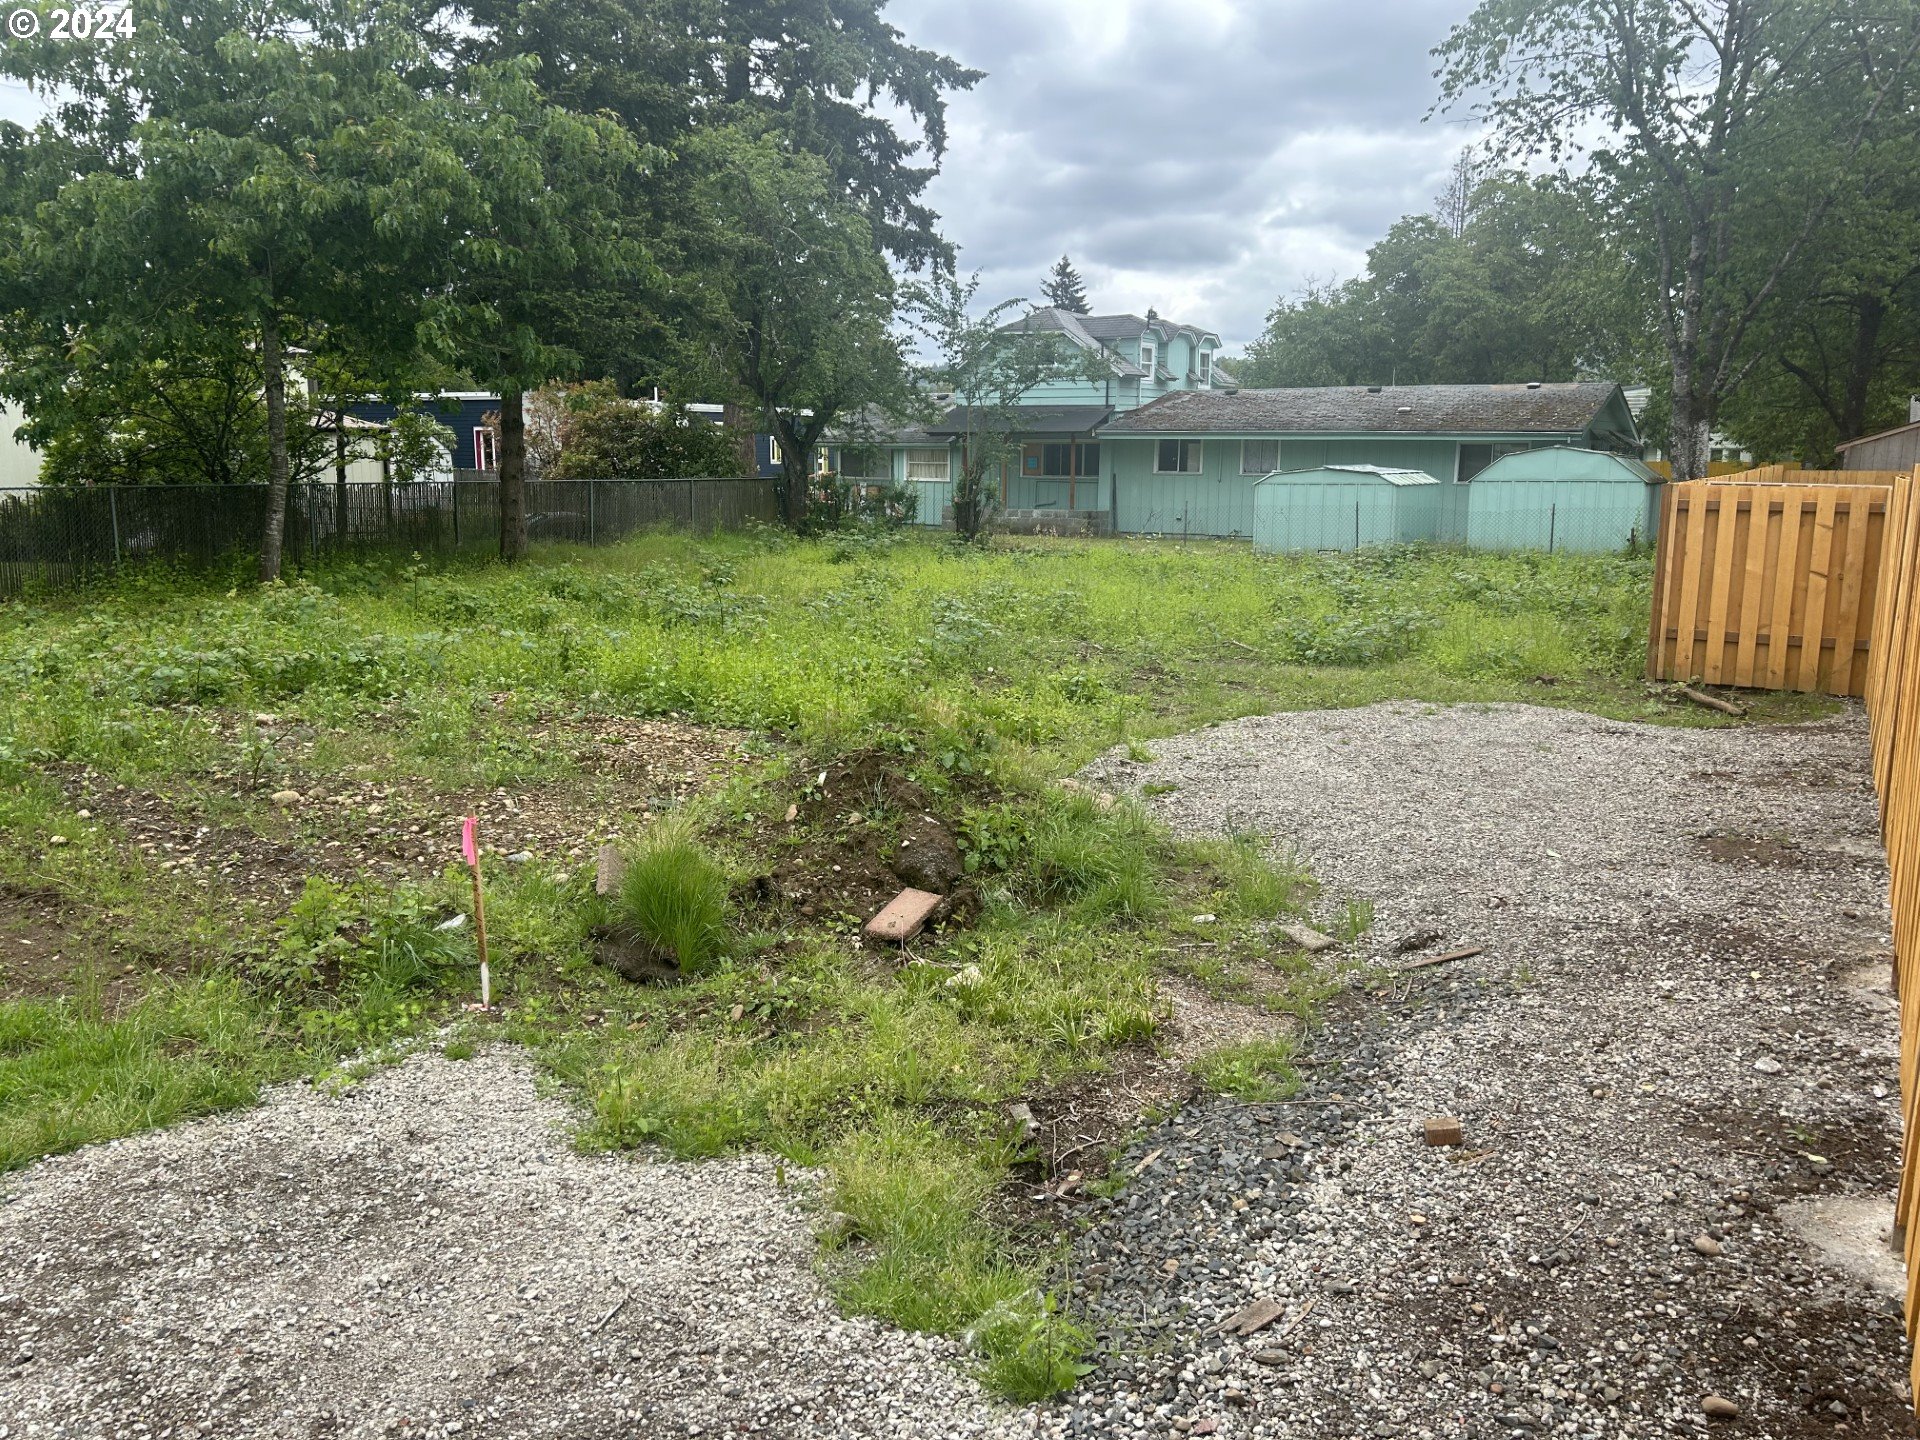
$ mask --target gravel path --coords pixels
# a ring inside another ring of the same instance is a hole
[[[1662,1435],[1716,1429],[1755,1436],[1913,1435],[1897,1298],[1869,1278],[1900,1275],[1887,1253],[1824,1255],[1813,1244],[1882,1246],[1897,1147],[1895,1020],[1887,991],[1885,882],[1860,715],[1790,729],[1666,730],[1529,707],[1393,705],[1242,720],[1158,743],[1148,765],[1106,756],[1088,775],[1111,790],[1156,786],[1153,808],[1188,835],[1250,829],[1304,849],[1331,898],[1360,896],[1378,907],[1358,975],[1317,1036],[1303,1096],[1284,1106],[1200,1105],[1146,1135],[1117,1169],[1147,1166],[1119,1197],[1090,1203],[1078,1258],[1081,1294],[1111,1347],[1099,1371],[1043,1427],[1053,1432],[1305,1436]],[[1483,955],[1404,973],[1397,938],[1437,930],[1420,954],[1482,944]],[[1261,1297],[1277,1302],[1277,1319],[1249,1337],[1215,1335],[1216,1323]],[[1418,1125],[1437,1114],[1462,1118],[1464,1146],[1429,1149]],[[1738,1418],[1708,1421],[1707,1395],[1737,1407]]]
[[[805,1219],[761,1159],[679,1164],[576,1154],[565,1144],[566,1106],[537,1093],[532,1065],[512,1051],[494,1050],[462,1063],[423,1055],[336,1096],[285,1086],[256,1109],[55,1158],[8,1180],[0,1218],[0,1437],[585,1437],[725,1434],[941,1437],[982,1431],[992,1415],[946,1345],[838,1315],[811,1269],[816,1251]]]

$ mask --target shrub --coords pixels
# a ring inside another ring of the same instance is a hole
[[[729,887],[726,871],[698,841],[690,823],[676,817],[656,822],[631,858],[618,893],[619,918],[634,934],[673,960],[685,974],[699,974],[711,968],[724,951]]]

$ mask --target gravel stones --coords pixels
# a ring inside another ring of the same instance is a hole
[[[686,1164],[574,1153],[565,1135],[571,1112],[538,1089],[532,1064],[501,1048],[462,1062],[421,1055],[334,1096],[296,1085],[273,1090],[259,1108],[53,1158],[6,1180],[0,1223],[0,1434],[11,1440],[58,1436],[381,1437],[754,1434],[942,1437],[988,1433],[996,1414],[961,1370],[953,1344],[840,1315],[817,1279],[810,1223],[761,1158]]]
[[[1157,742],[1152,764],[1104,756],[1086,781],[1134,792],[1183,835],[1257,832],[1305,852],[1331,909],[1349,897],[1372,902],[1376,924],[1321,969],[1346,984],[1307,1039],[1301,1091],[1279,1106],[1202,1101],[1144,1134],[1113,1172],[1156,1150],[1160,1159],[1117,1194],[1087,1201],[1075,1261],[1080,1303],[1103,1337],[1099,1368],[1044,1428],[1073,1436],[1188,1433],[1204,1418],[1232,1437],[1667,1436],[1703,1427],[1702,1395],[1739,1396],[1739,1425],[1780,1440],[1829,1434],[1842,1416],[1851,1436],[1913,1436],[1899,1305],[1809,1248],[1780,1212],[1800,1196],[1886,1197],[1897,1158],[1896,1026],[1890,1010],[1844,981],[1886,948],[1885,875],[1860,712],[1801,727],[1682,732],[1533,707],[1393,705],[1248,719]],[[1480,955],[1409,972],[1394,939],[1430,929]],[[1213,1334],[1215,1326],[1259,1298],[1282,1305],[1282,1315],[1254,1338]],[[1427,1148],[1420,1121],[1441,1113],[1464,1120],[1465,1146]]]

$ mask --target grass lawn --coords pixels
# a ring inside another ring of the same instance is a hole
[[[1019,1398],[1063,1388],[1088,1338],[1045,1294],[1062,1239],[1020,1196],[1049,1179],[1060,1145],[1025,1134],[1007,1104],[1100,1090],[1102,1073],[1151,1061],[1173,979],[1232,1002],[1306,1016],[1319,982],[1260,922],[1309,910],[1334,927],[1346,897],[1320,895],[1297,863],[1242,843],[1176,844],[1137,808],[1054,783],[1098,752],[1237,715],[1389,699],[1531,701],[1681,725],[1725,722],[1650,694],[1639,679],[1651,565],[1645,558],[1497,556],[1414,550],[1270,559],[1227,544],[1035,541],[967,551],[933,537],[799,540],[767,532],[706,539],[652,534],[606,550],[547,550],[525,567],[346,566],[269,592],[157,577],[82,599],[0,609],[0,1171],[60,1149],[240,1103],[274,1079],[322,1073],[454,1021],[456,1057],[485,1033],[457,1009],[474,987],[471,930],[439,927],[470,904],[456,858],[457,815],[475,808],[536,836],[519,859],[489,858],[487,905],[502,1030],[531,1047],[590,1110],[582,1144],[704,1155],[757,1146],[825,1172],[822,1236],[844,1302],[907,1326],[972,1335],[990,1384]],[[926,823],[952,837],[965,864],[953,919],[903,957],[860,946],[856,929],[891,878],[876,867]],[[1195,1082],[1251,1096],[1284,1091],[1289,1043],[1282,1035],[1195,1060]],[[597,962],[611,944],[679,961],[676,983],[633,983]],[[627,883],[597,896],[590,844],[611,828],[626,837]],[[1767,697],[1760,719],[1818,714],[1822,701]],[[636,772],[621,757],[672,744],[673,762]]]

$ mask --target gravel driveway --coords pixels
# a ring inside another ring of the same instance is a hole
[[[812,1271],[815,1249],[806,1221],[764,1160],[680,1164],[575,1154],[566,1143],[567,1107],[537,1093],[532,1065],[510,1050],[495,1050],[463,1062],[424,1055],[333,1098],[303,1086],[280,1088],[259,1108],[52,1159],[7,1182],[11,1202],[0,1208],[0,1437],[586,1437],[733,1434],[933,1437],[985,1428],[990,1413],[944,1344],[839,1316]]]
[[[1081,1294],[1115,1351],[1045,1428],[1065,1432],[1305,1436],[1659,1435],[1716,1429],[1753,1436],[1912,1435],[1898,1300],[1899,1264],[1885,1244],[1897,1147],[1896,1024],[1887,982],[1885,880],[1860,714],[1795,728],[1674,731],[1525,706],[1400,705],[1247,719],[1157,743],[1152,764],[1108,755],[1088,773],[1110,789],[1155,788],[1149,804],[1183,834],[1251,830],[1305,850],[1332,899],[1372,900],[1377,923],[1348,959],[1366,961],[1314,1040],[1306,1090],[1290,1104],[1255,1107],[1213,1101],[1154,1129],[1116,1169],[1147,1166],[1120,1197],[1090,1203],[1077,1263]],[[1277,1302],[1274,1321],[1247,1337],[1215,1335],[1215,1324],[1261,1297]],[[1463,1146],[1428,1148],[1419,1124],[1441,1114],[1464,1121]],[[1472,944],[1485,953],[1416,970],[1395,967]]]
[[[0,1437],[678,1436],[1253,1435],[1283,1437],[1574,1435],[1910,1436],[1896,1262],[1881,1240],[1896,1152],[1895,1019],[1886,989],[1884,879],[1859,714],[1803,728],[1675,732],[1532,708],[1399,705],[1248,720],[1157,743],[1153,764],[1108,757],[1094,771],[1109,787],[1176,786],[1148,802],[1187,834],[1251,829],[1306,850],[1329,894],[1374,902],[1373,931],[1334,961],[1351,980],[1314,1036],[1303,1094],[1278,1106],[1201,1103],[1144,1135],[1115,1173],[1139,1172],[1118,1195],[1085,1203],[1073,1281],[1106,1342],[1100,1364],[1066,1405],[995,1413],[957,1369],[952,1347],[837,1316],[815,1275],[807,1219],[761,1159],[683,1165],[573,1153],[564,1104],[540,1094],[527,1061],[500,1050],[461,1063],[424,1055],[335,1097],[288,1086],[257,1109],[54,1158],[0,1186]],[[1218,1321],[1263,1298],[1274,1318],[1246,1337],[1217,1334]],[[1464,1121],[1463,1146],[1427,1148],[1416,1126],[1441,1113]],[[1396,967],[1469,944],[1483,954],[1413,971]],[[1709,1422],[1708,1394],[1738,1413]],[[1439,932],[1403,954],[1397,938]]]

